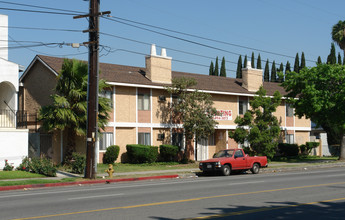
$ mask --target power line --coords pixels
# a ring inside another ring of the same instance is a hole
[[[52,31],[56,31],[73,32],[82,32],[82,30],[65,29],[49,28],[44,28],[32,27],[28,27],[12,26],[0,26],[0,28],[3,28],[18,29],[35,30]]]
[[[29,7],[44,9],[52,10],[57,11],[71,12],[81,14],[84,12],[69,10],[54,8],[40,6],[34,5],[24,4],[20,3],[16,3],[4,1],[0,1],[0,3],[15,5]]]
[[[113,19],[106,17],[102,17],[105,18],[105,19],[124,24],[129,25],[128,23],[117,21],[120,20],[137,24],[162,30],[183,35],[201,39],[209,41],[223,44],[236,47],[252,50],[269,54],[274,55],[290,58],[294,59],[295,57],[279,53],[269,51],[241,45],[218,40],[200,36],[183,32],[178,31],[161,27],[131,20],[118,17],[114,16],[111,16]],[[315,62],[317,61],[311,60],[305,60],[311,62]],[[138,26],[133,26],[136,27]]]
[[[191,55],[205,58],[210,59],[214,59],[214,57],[207,56],[190,52],[185,51],[181,50],[179,50],[167,47],[159,46],[161,45],[155,45],[159,47],[168,49],[168,50],[177,52]],[[106,33],[102,32],[99,33],[106,36],[108,36],[112,37],[129,41],[141,44],[148,45],[149,45],[150,47],[151,43],[149,43],[132,39],[123,37],[116,35]],[[227,61],[225,62],[230,63],[237,64],[237,62]]]
[[[43,11],[33,10],[20,9],[6,8],[0,8],[2,10],[17,11],[22,12],[37,13],[51,14],[60,15],[66,15],[71,16],[80,15],[82,14],[73,13],[72,15],[72,13],[56,12]]]

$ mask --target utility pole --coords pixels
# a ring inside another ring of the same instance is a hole
[[[108,14],[111,12],[107,12],[101,13],[99,12],[100,0],[90,0],[89,9],[89,15],[83,15],[73,17],[78,18],[89,17],[89,29],[83,32],[89,32],[89,41],[83,44],[88,44],[89,50],[89,56],[88,61],[89,65],[88,76],[87,103],[87,125],[86,148],[86,161],[85,178],[94,179],[96,178],[96,160],[96,148],[95,144],[97,140],[98,126],[98,96],[99,60],[99,16],[104,14]]]

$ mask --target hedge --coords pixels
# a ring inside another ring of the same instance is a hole
[[[156,161],[158,157],[158,147],[146,145],[134,144],[128,144],[130,145],[126,145],[127,155],[128,159],[130,163],[152,163]]]
[[[312,149],[313,149],[319,146],[320,143],[318,142],[306,142],[306,144],[300,145],[301,154],[304,155],[309,155],[311,153]]]
[[[113,164],[117,159],[119,154],[120,148],[120,147],[116,145],[112,145],[108,147],[107,148],[105,154],[103,156],[103,164]]]
[[[297,144],[280,143],[278,145],[278,149],[280,156],[286,157],[289,156],[298,156],[299,152],[299,148]]]
[[[179,151],[179,147],[178,146],[170,145],[160,145],[159,148],[160,156],[163,162],[171,162],[176,161],[177,163],[177,155]]]

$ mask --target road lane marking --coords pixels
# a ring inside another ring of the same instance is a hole
[[[66,200],[78,200],[83,199],[96,198],[103,197],[101,198],[106,197],[116,196],[125,195],[122,193],[118,194],[113,194],[101,195],[93,196],[81,197],[69,198]]]
[[[328,183],[324,184],[312,185],[293,187],[276,189],[266,190],[257,191],[241,193],[229,194],[212,196],[204,197],[193,198],[181,200],[177,200],[160,202],[143,204],[128,206],[119,207],[115,207],[100,209],[82,211],[65,213],[56,214],[40,216],[27,217],[15,219],[12,220],[21,220],[34,219],[64,216],[89,213],[107,211],[114,210],[127,209],[143,207],[156,206],[169,204],[173,204],[187,202],[198,201],[208,199],[220,198],[225,197],[229,197],[243,195],[257,194],[271,192],[275,192],[288,190],[299,189],[312,188],[319,187],[345,184],[345,182],[336,182],[334,183]]]
[[[345,200],[345,198],[336,198],[338,199],[333,199],[321,201],[306,203],[297,204],[284,206],[272,207],[262,208],[246,210],[242,211],[225,213],[199,217],[183,219],[186,220],[192,220],[205,219],[209,219],[225,217],[233,216],[238,215],[250,214],[255,213],[267,211],[277,210],[281,209],[297,207],[307,205],[312,205],[329,202],[333,202],[338,201]]]

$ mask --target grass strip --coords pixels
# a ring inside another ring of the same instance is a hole
[[[28,178],[42,178],[46,177],[46,176],[39,174],[23,171],[1,171],[0,174],[0,180],[7,179],[16,179],[21,178],[19,179]]]

